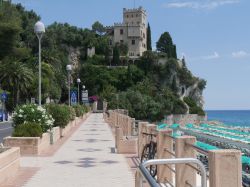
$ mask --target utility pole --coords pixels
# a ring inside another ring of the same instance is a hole
[[[136,0],[134,0],[134,9],[135,7]]]

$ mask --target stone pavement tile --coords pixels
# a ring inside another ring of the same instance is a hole
[[[134,187],[134,177],[130,169],[124,156],[119,154],[115,154],[111,152],[111,148],[113,148],[115,144],[110,128],[103,120],[102,114],[91,114],[90,116],[52,157],[27,157],[21,159],[21,165],[27,167],[35,166],[41,168],[23,187],[103,187],[101,186],[110,187]]]

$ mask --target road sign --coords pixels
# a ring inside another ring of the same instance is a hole
[[[4,101],[8,100],[7,99],[7,93],[3,92],[1,95],[1,99]]]
[[[31,98],[31,104],[35,104],[35,98]]]
[[[71,93],[71,105],[76,105],[77,103],[77,91],[72,90]]]
[[[88,91],[87,90],[83,90],[82,93],[82,101],[86,102],[87,100],[88,102]]]

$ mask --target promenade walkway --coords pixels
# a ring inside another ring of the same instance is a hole
[[[21,167],[28,168],[28,167],[39,168],[35,175],[23,186],[26,187],[102,187],[100,186],[109,187],[134,187],[134,178],[126,160],[123,155],[112,153],[111,150],[115,145],[114,138],[108,125],[104,122],[102,114],[91,114],[89,117],[80,127],[64,144],[52,157],[22,157],[21,162]]]

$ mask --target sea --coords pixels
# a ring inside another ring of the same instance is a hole
[[[241,126],[250,127],[250,110],[208,110],[206,111],[208,118],[208,120],[217,121],[221,122],[225,125],[234,126]]]

